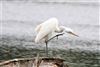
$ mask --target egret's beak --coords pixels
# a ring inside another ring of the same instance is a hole
[[[69,32],[69,34],[71,34],[75,36],[80,37],[78,35],[72,32]]]

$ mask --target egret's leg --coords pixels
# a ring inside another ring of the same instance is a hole
[[[58,41],[58,37],[57,35],[57,39]]]
[[[48,57],[48,43],[49,42],[45,41],[46,45],[46,50],[45,48],[46,52],[46,56]]]
[[[60,33],[62,34],[58,34],[54,36],[47,41],[48,42],[54,38],[57,37],[57,39],[59,35],[60,36],[64,34],[65,33]]]

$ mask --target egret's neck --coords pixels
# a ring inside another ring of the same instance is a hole
[[[63,26],[58,27],[60,28],[60,32],[68,32],[66,33],[71,32],[72,32],[74,31],[70,28]]]
[[[59,29],[58,33],[60,33],[64,32],[65,28],[66,27],[60,26]]]

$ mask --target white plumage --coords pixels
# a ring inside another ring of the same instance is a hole
[[[58,27],[58,20],[56,18],[52,18],[48,20],[43,23],[39,24],[36,28],[35,31],[38,33],[35,40],[36,43],[43,39],[46,40],[47,40],[51,37],[53,33],[60,30]]]
[[[47,44],[49,40],[50,39],[54,37],[58,34],[58,37],[60,33],[61,34],[67,33],[77,36],[79,35],[74,34],[72,29],[68,28],[64,26],[59,26],[59,24],[57,23],[59,23],[57,19],[58,18],[51,18],[46,21],[38,25],[35,29],[35,30],[37,33],[35,40],[36,44],[37,43],[43,40],[44,40],[46,44],[46,53],[47,51]]]

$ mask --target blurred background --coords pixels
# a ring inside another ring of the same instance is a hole
[[[45,46],[44,43],[40,43],[38,44],[34,43],[34,39],[36,35],[35,31],[34,33],[34,28],[39,24],[47,20],[52,17],[54,17],[58,18],[59,22],[60,25],[64,25],[64,26],[72,28],[80,37],[77,37],[79,38],[70,35],[59,37],[59,39],[57,40],[55,39],[50,42],[49,43],[49,54],[51,57],[55,56],[59,56],[65,59],[71,67],[99,67],[100,65],[100,49],[99,32],[100,34],[99,26],[100,28],[99,21],[99,9],[100,7],[99,0],[0,0],[0,59],[1,61],[15,58],[28,57],[32,57],[36,56],[37,53],[40,53],[40,56],[44,56],[45,55],[45,51],[44,50]]]

